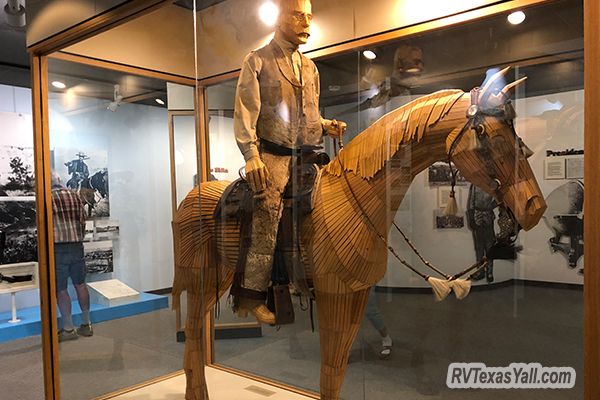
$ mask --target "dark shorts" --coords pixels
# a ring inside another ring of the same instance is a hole
[[[70,276],[74,285],[85,284],[86,270],[84,256],[83,243],[78,242],[76,243],[54,243],[56,273],[57,291],[67,290],[68,279]]]

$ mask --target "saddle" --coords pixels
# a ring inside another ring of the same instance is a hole
[[[314,189],[318,184],[321,172],[321,167],[330,161],[326,153],[309,153],[295,158],[290,173],[290,177],[283,195],[283,212],[279,224],[277,242],[273,259],[272,277],[272,286],[269,290],[267,305],[276,315],[278,325],[292,323],[294,319],[289,289],[290,282],[297,290],[313,299],[312,265],[304,246],[301,233],[302,224],[314,207]],[[246,260],[247,250],[251,242],[251,230],[253,206],[253,193],[245,179],[240,178],[230,184],[223,193],[214,212],[214,219],[224,223],[234,221],[239,224],[241,233],[237,267],[235,271],[243,273]]]

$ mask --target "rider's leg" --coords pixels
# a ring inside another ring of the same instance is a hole
[[[280,156],[262,152],[260,157],[268,169],[267,190],[255,196],[252,223],[252,241],[248,251],[242,287],[239,291],[240,300],[239,306],[242,316],[245,311],[250,311],[262,322],[271,324],[275,322],[274,315],[266,308],[264,301],[271,276],[271,272],[279,222],[283,208],[282,196],[288,181],[291,156]]]

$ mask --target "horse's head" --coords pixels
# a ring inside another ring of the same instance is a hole
[[[71,161],[67,162],[64,163],[64,164],[68,169],[68,174],[72,174],[74,172],[74,168],[73,164],[75,164]]]
[[[509,97],[510,90],[526,79],[523,78],[505,86],[502,90],[494,91],[494,87],[508,71],[507,67],[491,77],[483,87],[474,89],[471,93],[471,104],[467,111],[467,121],[448,136],[446,144],[448,155],[466,179],[496,198],[497,202],[510,209],[516,221],[526,230],[533,228],[539,221],[547,207],[541,191],[527,159],[532,153],[515,131],[513,121],[516,115]]]

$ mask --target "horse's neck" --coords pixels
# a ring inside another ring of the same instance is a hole
[[[376,175],[368,181],[372,194],[379,199],[381,209],[386,211],[377,211],[385,213],[385,218],[387,225],[385,232],[389,229],[396,213],[415,176],[436,162],[447,160],[446,143],[449,134],[464,125],[466,109],[461,101],[449,115],[437,124],[427,129],[420,141],[414,140],[403,145],[399,149]],[[372,218],[378,218],[374,214]]]

